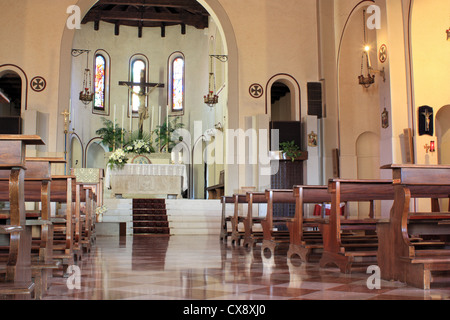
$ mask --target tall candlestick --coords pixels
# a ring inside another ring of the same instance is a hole
[[[160,127],[159,128],[159,132],[161,135],[161,106],[159,106],[159,108],[158,123]],[[159,141],[159,152],[161,152],[161,138]]]
[[[166,128],[167,140],[166,151],[168,154],[169,148],[169,107],[167,104],[166,109]]]
[[[154,132],[153,131],[153,127],[154,115],[154,106],[151,106],[151,117],[150,126],[151,124],[150,133]]]
[[[116,105],[114,105],[114,109],[113,120],[114,126],[115,128],[116,118]]]
[[[130,104],[129,114],[130,116],[130,125],[129,129],[130,131],[130,135],[132,132],[132,105]]]
[[[124,125],[124,110],[125,108],[123,104],[122,107],[122,118],[121,127],[123,131]]]

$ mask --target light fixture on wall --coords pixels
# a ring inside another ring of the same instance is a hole
[[[436,141],[430,141],[430,145],[426,144],[424,147],[424,148],[426,151],[427,154],[429,152],[434,153],[436,151],[435,142]]]
[[[362,53],[361,62],[361,74],[362,75],[358,76],[359,84],[366,88],[368,88],[375,83],[375,73],[379,73],[383,77],[383,81],[385,81],[385,73],[384,68],[381,70],[377,70],[373,68],[370,59],[370,52],[371,48],[367,41],[366,30],[366,12],[364,9],[363,14],[363,19],[364,41],[364,48]],[[365,76],[364,72],[364,67],[366,67],[367,73]]]
[[[359,80],[359,84],[365,87],[365,88],[369,88],[375,81],[375,75],[370,73],[371,70],[369,53],[370,49],[370,47],[366,45],[362,54],[361,61],[361,74],[358,78]],[[364,75],[364,59],[366,59],[366,61],[367,75]]]
[[[94,97],[94,93],[92,91],[92,78],[91,71],[89,68],[89,54],[90,50],[80,49],[73,49],[72,52],[72,56],[76,57],[82,55],[80,54],[86,53],[87,55],[87,62],[86,67],[83,74],[83,89],[80,93],[79,96],[79,100],[83,102],[86,106],[87,105],[92,102]]]
[[[215,75],[213,69],[213,58],[215,58],[222,62],[227,62],[228,60],[228,56],[224,55],[210,55],[210,70],[209,75],[208,94],[204,96],[204,103],[208,105],[208,106],[212,108],[213,107],[218,103],[220,91],[225,87],[223,85],[221,88],[218,92],[215,92],[216,88],[215,87]]]
[[[447,37],[447,41],[449,41],[450,39],[450,29],[449,27],[446,31]]]

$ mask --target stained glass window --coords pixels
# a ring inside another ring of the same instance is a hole
[[[94,105],[94,109],[105,111],[105,100],[106,84],[105,86],[106,80],[106,60],[102,55],[98,54],[95,59],[95,78]]]
[[[184,107],[184,59],[181,57],[177,57],[179,58],[174,59],[172,65],[172,93],[171,91],[172,99],[172,111],[176,112],[179,111],[183,111]]]
[[[146,65],[144,61],[142,60],[135,60],[132,64],[132,68],[131,81],[134,83],[140,83],[141,81],[141,74],[143,71],[144,81],[146,78]],[[131,98],[132,108],[133,112],[137,113],[140,105],[139,95],[136,95],[140,92],[141,88],[140,86],[133,86],[133,92],[137,93],[137,94],[133,94]]]

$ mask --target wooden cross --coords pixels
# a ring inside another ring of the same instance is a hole
[[[157,88],[164,88],[166,85],[159,83],[149,83],[145,82],[145,71],[141,69],[140,81],[139,83],[133,82],[119,81],[119,85],[128,87],[132,94],[135,94],[139,96],[140,104],[138,114],[139,112],[139,123],[138,127],[139,131],[139,138],[142,138],[143,134],[143,121],[149,117],[147,108],[145,105],[145,97],[151,93]],[[133,90],[137,86],[141,88],[138,93]],[[147,92],[147,88],[152,88],[150,89]],[[132,114],[129,115],[132,117]]]
[[[149,90],[148,94],[147,92],[146,94],[146,88],[164,88],[165,86],[164,84],[158,83],[149,83],[145,82],[145,72],[146,71],[142,70],[140,80],[140,82],[135,82],[119,81],[119,85],[122,86],[126,86],[131,90],[133,91],[133,88],[137,86],[141,88],[139,93],[132,92],[135,94],[142,95],[146,95],[150,94],[153,90]]]

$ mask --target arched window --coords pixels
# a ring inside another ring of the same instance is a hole
[[[95,83],[94,106],[95,110],[105,110],[105,83],[106,73],[105,75],[106,67],[106,61],[102,54],[97,54],[95,61]]]
[[[142,81],[147,82],[147,61],[142,58],[137,56],[131,61],[130,70],[130,81],[134,83],[139,83]],[[137,115],[140,104],[139,94],[141,90],[140,86],[135,85],[131,88],[135,94],[130,94],[130,103],[132,107],[132,111],[134,115]],[[147,104],[147,99],[145,99],[145,100]]]
[[[184,113],[185,99],[185,61],[184,56],[178,52],[171,55],[169,59],[169,76],[168,97],[169,103],[171,107],[171,112],[176,113]]]
[[[106,114],[108,113],[109,99],[109,73],[110,60],[108,54],[102,50],[98,50],[94,57],[94,94],[93,113]]]

